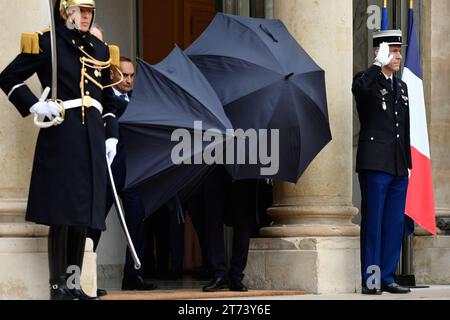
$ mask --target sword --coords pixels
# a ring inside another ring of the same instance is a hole
[[[135,264],[134,266],[137,271],[141,268],[141,263],[137,254],[133,243],[128,230],[125,219],[122,206],[119,199],[115,185],[115,183],[111,168],[107,158],[106,158],[108,170],[108,174],[112,190],[119,220],[120,224],[125,234],[126,240],[132,257]]]
[[[57,98],[57,58],[56,35],[56,26],[54,13],[54,9],[53,0],[49,0],[50,18],[51,24],[50,29],[51,47],[52,69],[52,77],[51,98],[54,100],[58,99]]]
[[[35,114],[34,119],[34,123],[37,127],[42,128],[49,128],[56,125],[60,125],[64,120],[64,106],[62,101],[57,99],[57,57],[56,34],[56,26],[54,14],[54,9],[53,0],[49,0],[50,20],[50,27],[51,49],[52,78],[51,93],[51,100],[59,105],[60,109],[61,116],[55,117],[52,121],[48,122],[44,122],[44,118],[42,118]],[[47,86],[39,100],[42,101],[46,101],[50,90]]]

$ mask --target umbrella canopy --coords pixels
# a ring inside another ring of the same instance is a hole
[[[275,153],[280,149],[276,173],[264,174],[261,169],[268,166],[261,159],[261,148],[265,141],[258,135],[259,145],[248,143],[248,137],[246,146],[240,152],[245,154],[246,163],[227,166],[235,179],[244,179],[268,177],[295,183],[313,159],[331,140],[331,134],[328,115],[324,72],[309,56],[294,39],[281,21],[241,17],[219,13],[204,32],[185,52],[210,82],[224,106],[227,115],[236,129],[268,130],[268,154]],[[251,161],[255,155],[259,155],[257,164]],[[279,129],[279,137],[270,135]],[[236,146],[236,154],[240,147]]]
[[[224,113],[223,106],[209,83],[202,74],[180,49],[176,47],[167,58],[157,65],[150,65],[140,59],[138,63],[134,90],[130,103],[119,121],[121,128],[121,134],[126,147],[127,157],[127,169],[126,188],[135,187],[143,194],[147,215],[152,213],[174,196],[195,177],[208,170],[208,166],[202,161],[197,161],[194,165],[194,159],[199,156],[201,160],[205,149],[223,145],[223,140],[208,142],[203,141],[203,137],[206,131],[212,129],[219,135],[225,137],[227,129],[232,129],[231,123]],[[174,161],[173,153],[180,141],[172,141],[172,135],[181,129],[189,138],[190,146],[180,153],[178,160]],[[194,125],[194,121],[201,121],[201,127]]]

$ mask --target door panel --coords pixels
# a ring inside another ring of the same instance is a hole
[[[184,49],[186,48],[199,37],[213,19],[216,13],[216,0],[185,0],[184,15]]]
[[[213,19],[216,12],[216,0],[142,0],[142,37],[143,59],[152,64],[160,62],[173,49],[175,44],[184,49],[192,43],[203,31]]]

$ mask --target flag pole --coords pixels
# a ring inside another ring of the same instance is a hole
[[[414,244],[413,240],[414,238],[414,233],[408,236],[408,230],[409,228],[408,223],[410,222],[409,218],[405,215],[404,235],[403,240],[401,256],[401,274],[397,278],[400,285],[406,286],[412,288],[426,288],[426,286],[417,286],[415,276],[413,272]],[[414,0],[409,0],[409,9],[413,9]]]
[[[397,29],[397,0],[393,0],[393,29]]]

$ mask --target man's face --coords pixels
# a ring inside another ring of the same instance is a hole
[[[124,78],[122,82],[116,86],[115,87],[116,89],[122,93],[128,93],[133,90],[135,71],[133,64],[130,62],[125,61],[121,61],[120,64],[120,69],[122,73]],[[116,82],[120,80],[120,76],[118,72],[114,71],[116,72],[113,72],[113,77],[111,81]]]
[[[92,8],[80,7],[71,7],[67,10],[69,16],[62,12],[61,15],[63,19],[69,22],[76,27],[79,31],[84,32],[88,32],[90,28],[93,18],[93,10]]]
[[[390,50],[390,55],[394,56],[390,64],[384,67],[384,68],[393,73],[399,71],[401,67],[402,58],[401,51],[401,46],[399,45],[391,45],[389,46]],[[375,52],[375,55],[379,54],[378,53],[378,48]]]
[[[80,7],[81,18],[80,25],[80,31],[84,32],[88,32],[90,28],[92,22],[93,16],[93,9],[89,8]]]
[[[390,53],[393,57],[393,58],[390,64],[386,66],[386,68],[393,72],[397,72],[399,71],[401,67],[402,57],[401,50],[401,46],[399,45],[391,45],[390,48]]]

